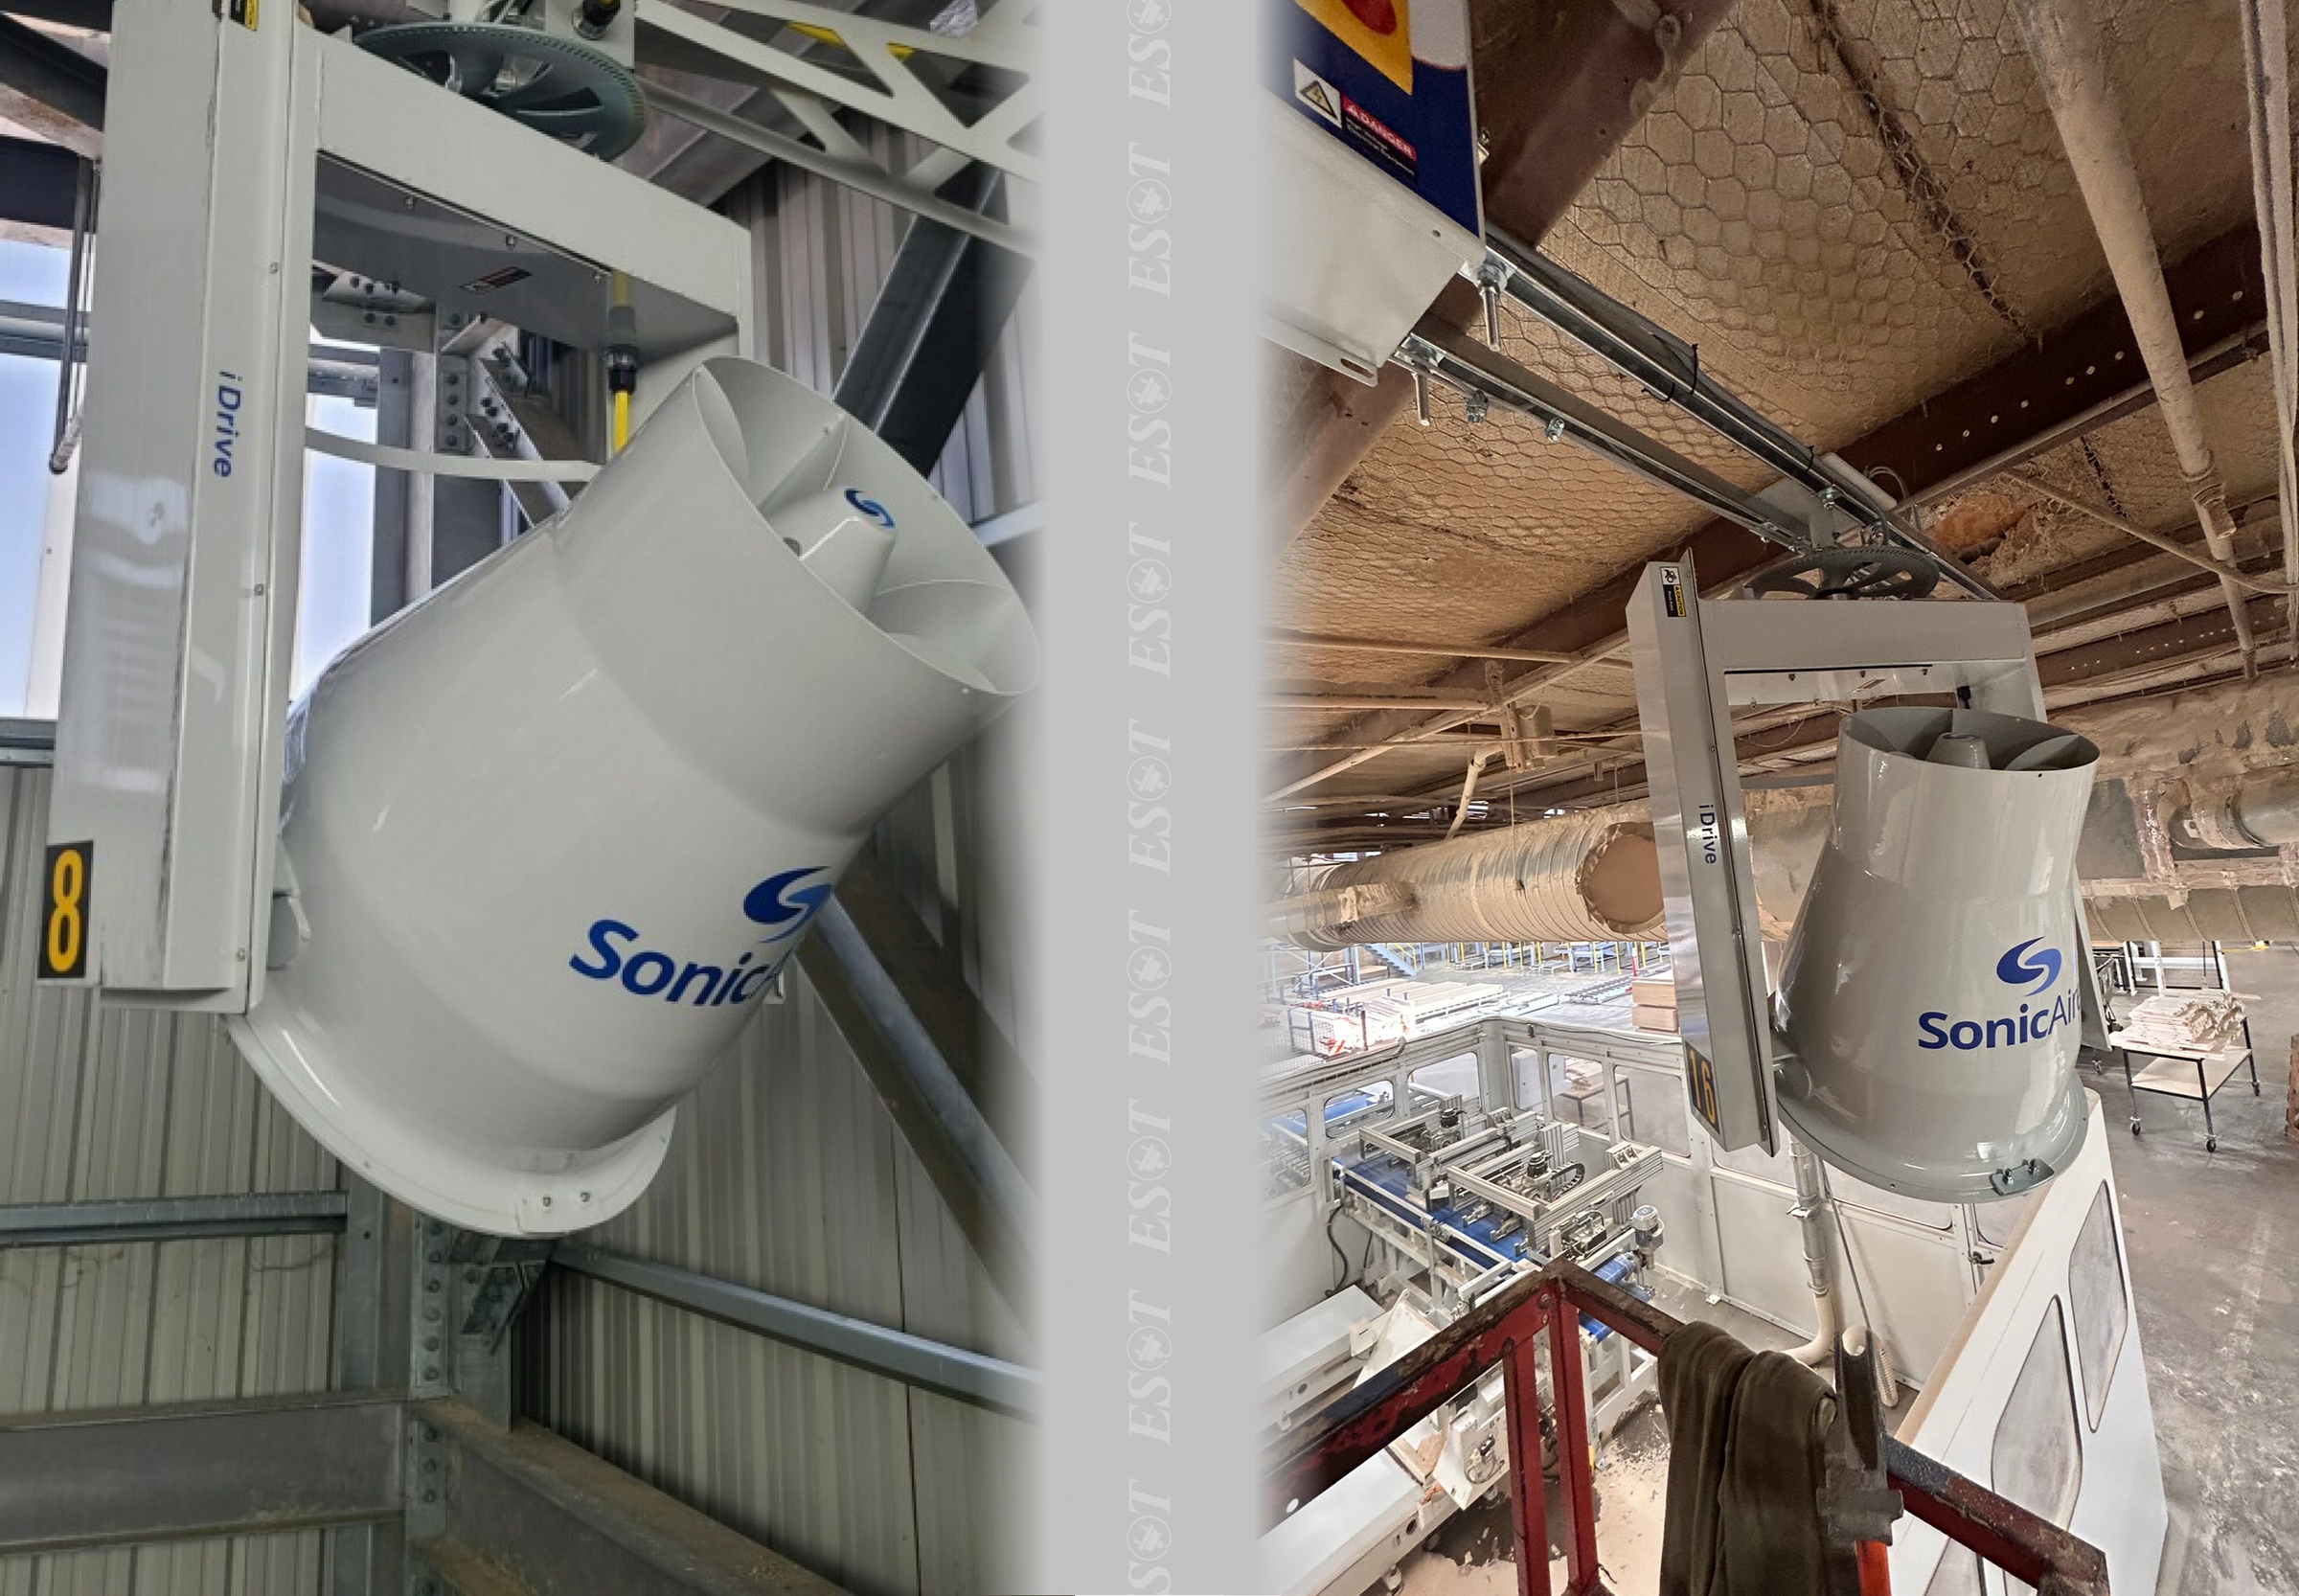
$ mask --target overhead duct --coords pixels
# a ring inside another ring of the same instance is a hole
[[[421,1210],[489,1233],[556,1234],[605,1220],[637,1198],[665,1156],[675,1102],[720,1058],[768,992],[876,817],[1034,682],[1037,651],[1027,615],[998,567],[956,514],[889,447],[827,400],[763,365],[721,357],[691,375],[568,510],[377,629],[334,662],[292,714],[270,973],[262,1002],[231,1031],[267,1084],[344,1164]]]
[[[1974,711],[1898,707],[1849,716],[1838,733],[1834,823],[1788,946],[1776,1005],[1779,1111],[1801,1144],[1867,1183],[1926,1200],[1969,1203],[2015,1194],[2065,1168],[2085,1132],[2083,1096],[2073,1071],[2081,1032],[2074,862],[2099,750],[2083,738],[2037,720]]]
[[[2299,843],[2299,768],[2282,767],[2249,774],[2231,786],[2192,795],[2189,807],[2173,817],[2172,828],[2181,840],[2202,849],[2239,851]]]
[[[1414,848],[1336,866],[1318,881],[1316,898],[1337,911],[1344,901],[1340,889],[1384,886],[1409,891],[1410,903],[1381,909],[1362,919],[1316,923],[1310,901],[1291,899],[1272,911],[1300,923],[1282,931],[1302,946],[1331,950],[1357,943],[1482,941],[1564,942],[1629,940],[1663,935],[1663,915],[1656,853],[1650,825],[1596,813],[1538,820],[1525,826]]]

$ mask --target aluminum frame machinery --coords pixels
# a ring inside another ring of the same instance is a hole
[[[1539,1106],[1519,1106],[1511,1052],[1525,1025],[1490,1019],[1310,1070],[1286,1071],[1264,1084],[1264,1136],[1297,1140],[1319,1213],[1355,1220],[1379,1257],[1354,1281],[1263,1334],[1259,1345],[1261,1415],[1267,1439],[1311,1424],[1363,1383],[1530,1274],[1556,1262],[1571,1263],[1640,1299],[1664,1230],[1656,1210],[1642,1202],[1642,1186],[1662,1170],[1661,1150],[1553,1118]],[[1512,1465],[1502,1369],[1485,1369],[1336,1486],[1275,1526],[1260,1543],[1260,1575],[1272,1590],[1354,1596],[1384,1576],[1452,1516],[1501,1486]],[[1588,1435],[1599,1447],[1656,1386],[1656,1359],[1605,1325],[1583,1317],[1578,1363]],[[1481,1059],[1478,1094],[1431,1091],[1411,1082],[1415,1068],[1471,1050]],[[1673,1044],[1628,1033],[1589,1032],[1588,1039],[1639,1051]],[[1541,1057],[1568,1038],[1535,1036]],[[1544,1462],[1554,1446],[1544,1425]]]

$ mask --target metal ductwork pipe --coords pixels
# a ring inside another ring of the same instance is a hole
[[[2114,100],[2104,40],[2091,0],[2014,0],[2012,7],[2111,271],[2214,560],[2233,564],[2235,525],[2207,440],[2128,142]],[[2256,673],[2256,650],[2241,587],[2223,576],[2221,582],[2247,676]]]
[[[1280,903],[1273,911],[1286,935],[1303,946],[1330,950],[1355,943],[1487,941],[1559,942],[1633,940],[1665,936],[1656,851],[1649,823],[1623,820],[1616,811],[1565,817],[1384,855],[1335,867],[1318,882],[1316,892]],[[1313,923],[1319,900],[1338,909],[1345,890],[1377,886],[1403,888],[1410,899],[1354,920]]]
[[[2299,767],[2283,767],[2250,774],[2233,786],[2212,793],[2191,795],[2190,807],[2173,818],[2173,828],[2182,840],[2197,847],[2218,850],[2245,850],[2299,843]]]

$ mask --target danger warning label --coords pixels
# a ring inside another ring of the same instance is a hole
[[[1342,123],[1349,133],[1409,180],[1417,174],[1417,159],[1414,146],[1354,101],[1345,96],[1341,100]]]

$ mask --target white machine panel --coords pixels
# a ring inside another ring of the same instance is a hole
[[[278,532],[300,499],[302,450],[281,445],[300,428],[303,410],[310,160],[292,154],[309,129],[294,125],[295,8],[245,8],[261,28],[187,4],[145,7],[114,35],[106,141],[106,194],[92,301],[97,344],[88,395],[57,741],[43,977],[89,980],[137,1001],[243,1009],[262,977],[257,908],[268,900],[298,544]]]
[[[1701,642],[1702,612],[1690,560],[1648,566],[1628,609],[1679,1022],[1686,1048],[1688,1099],[1691,1109],[1722,1146],[1776,1148],[1768,1089],[1771,1057],[1753,878],[1726,695]]]

